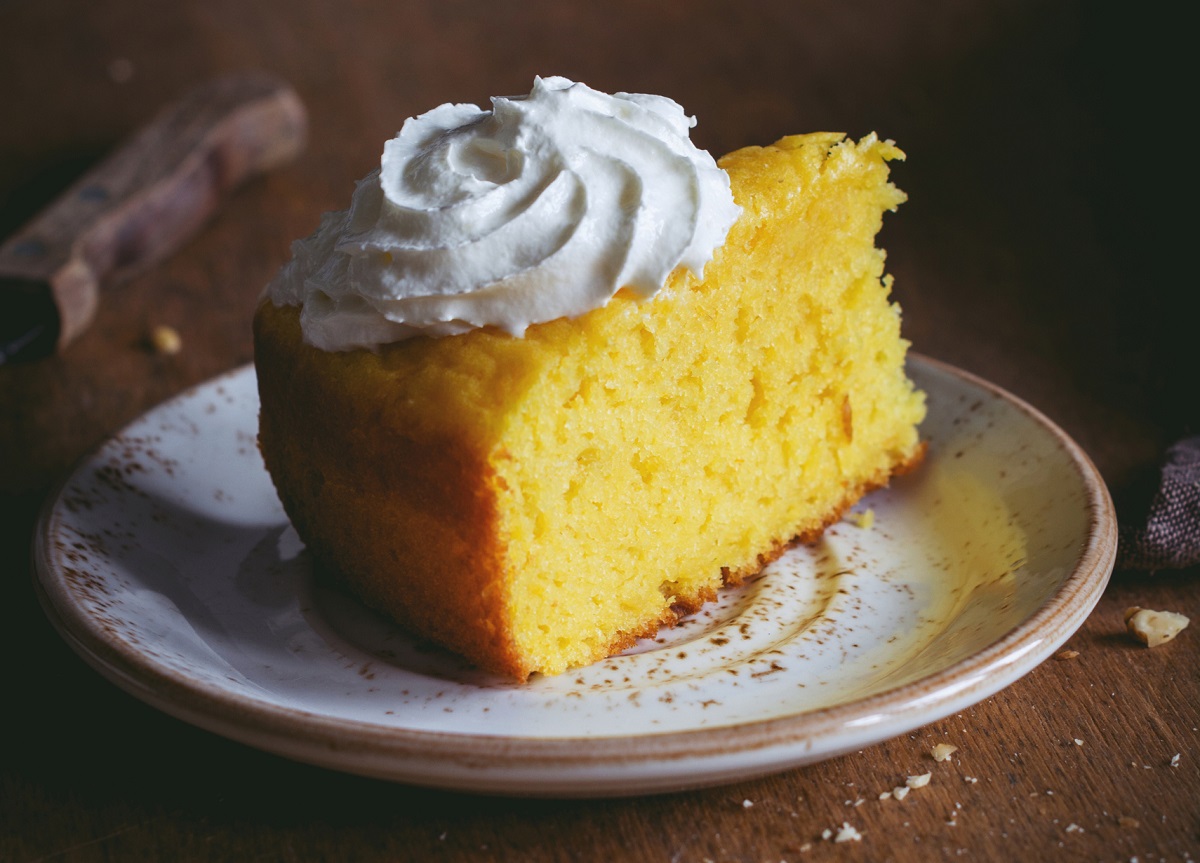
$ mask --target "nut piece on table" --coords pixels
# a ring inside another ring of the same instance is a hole
[[[1174,639],[1190,622],[1186,616],[1168,611],[1156,611],[1135,606],[1125,610],[1125,622],[1128,631],[1143,643],[1150,647],[1155,647]]]

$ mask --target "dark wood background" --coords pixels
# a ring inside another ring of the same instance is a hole
[[[1182,25],[1139,8],[1112,11],[1082,2],[713,2],[420,2],[3,0],[0,4],[0,237],[9,235],[164,103],[216,73],[262,68],[290,80],[310,109],[311,142],[299,161],[245,186],[174,258],[106,295],[96,323],[63,356],[33,365],[0,367],[0,561],[10,592],[0,611],[5,685],[0,762],[0,859],[19,861],[200,860],[558,860],[767,861],[841,858],[864,860],[1187,860],[1200,858],[1200,573],[1117,574],[1094,614],[1071,642],[1078,658],[1050,662],[985,703],[915,733],[824,764],[734,786],[641,799],[594,801],[509,800],[426,791],[327,772],[262,754],[164,717],[105,683],[68,650],[43,618],[30,585],[29,543],[39,503],[79,457],[146,409],[192,384],[252,359],[248,323],[258,291],[324,209],[340,208],[405,118],[440,103],[527,92],[535,74],[563,74],[601,89],[666,93],[700,118],[693,137],[715,153],[805,130],[878,131],[908,151],[894,178],[911,197],[882,233],[914,348],[982,375],[1024,397],[1062,425],[1092,455],[1125,513],[1132,512],[1140,479],[1172,438],[1200,426],[1196,320],[1185,312],[1192,287],[1195,171]],[[1171,645],[1148,651],[1123,636],[1122,609],[1131,604],[1182,611],[1198,622]],[[931,766],[927,750],[942,739],[961,747],[953,764],[936,765],[934,784],[901,803],[875,800],[877,792]],[[183,351],[164,357],[147,348],[148,330],[162,323],[180,331]],[[834,846],[819,834],[847,820],[864,832],[863,842]]]

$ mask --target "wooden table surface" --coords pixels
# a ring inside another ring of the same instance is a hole
[[[1162,208],[1193,186],[1188,150],[1169,113],[1190,103],[1174,80],[1172,30],[1071,2],[745,2],[615,0],[609,3],[331,0],[7,1],[0,8],[0,237],[9,235],[166,101],[216,73],[264,68],[292,82],[310,110],[311,142],[299,160],[243,187],[180,252],[148,273],[106,292],[95,324],[59,358],[0,369],[0,557],[10,589],[0,627],[6,669],[0,784],[0,861],[209,860],[645,860],[670,861],[925,860],[1200,860],[1200,627],[1153,651],[1123,635],[1122,610],[1132,604],[1180,611],[1200,622],[1200,572],[1117,573],[1092,616],[1070,642],[1077,659],[1047,662],[1019,682],[960,714],[859,753],[737,785],[637,799],[559,801],[491,798],[411,788],[339,774],[266,755],[164,716],[104,682],[68,649],[41,614],[31,583],[29,546],[38,505],[81,455],[160,400],[251,359],[250,314],[261,287],[323,210],[340,207],[405,117],[439,104],[528,91],[534,74],[563,74],[601,89],[666,93],[700,118],[694,139],[715,153],[817,128],[893,137],[910,155],[894,174],[911,199],[886,225],[882,238],[914,348],[977,373],[1024,397],[1063,426],[1091,454],[1119,501],[1175,434],[1198,427],[1191,331],[1168,286],[1191,279],[1186,231]],[[179,330],[183,350],[167,357],[147,349],[147,332],[161,323]],[[876,799],[907,775],[932,770],[933,783],[901,802]],[[822,832],[848,821],[863,833],[861,843],[824,842]],[[940,740],[959,746],[953,761],[936,765],[927,753]],[[1148,59],[1135,49],[1153,35],[1158,50]]]

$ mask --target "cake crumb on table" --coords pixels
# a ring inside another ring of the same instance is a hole
[[[836,843],[842,843],[850,841],[858,842],[862,840],[862,834],[855,828],[847,822],[843,822],[842,826],[832,840]]]
[[[927,772],[926,773],[919,775],[907,777],[906,782],[907,787],[913,789],[923,787],[929,784],[931,777],[931,773]]]
[[[1148,647],[1155,647],[1174,639],[1191,621],[1185,616],[1171,611],[1157,611],[1133,606],[1125,610],[1124,618],[1128,632]]]
[[[173,355],[179,353],[182,347],[182,340],[180,334],[172,327],[164,325],[154,326],[149,335],[149,342],[155,353],[162,355]]]
[[[949,760],[953,754],[959,747],[946,743],[938,743],[932,748],[931,753],[932,758],[938,762],[943,762]]]

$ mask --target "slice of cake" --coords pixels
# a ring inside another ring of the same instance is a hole
[[[328,218],[260,304],[254,325],[261,403],[260,446],[287,513],[311,551],[369,604],[484,668],[516,679],[557,672],[611,655],[715,597],[718,588],[753,575],[795,539],[813,539],[861,496],[919,461],[923,398],[905,376],[899,309],[890,302],[883,254],[873,242],[883,215],[905,198],[888,180],[887,160],[903,157],[893,143],[824,133],[784,138],[771,147],[739,149],[719,162],[740,211],[727,208],[711,261],[667,260],[662,286],[631,251],[610,268],[611,293],[585,312],[568,310],[549,320],[522,320],[531,304],[491,324],[474,320],[461,291],[416,292],[417,312],[398,311],[394,293],[380,292],[378,271],[394,267],[402,249],[427,253],[423,233],[405,222],[412,207],[388,215],[387,157],[380,182],[357,191],[351,211]],[[501,134],[486,126],[502,111],[499,99],[492,113],[436,118],[445,129],[479,125],[491,137],[475,151],[417,163],[440,138],[407,130],[407,172],[458,170],[497,186],[513,181],[515,157]],[[675,242],[671,221],[703,221],[669,200],[651,238],[626,230],[631,245]],[[426,270],[451,283],[462,273],[438,274],[470,252],[455,245],[439,259],[404,263],[395,284]],[[648,206],[627,198],[643,182],[621,184],[608,205],[643,214]],[[720,197],[708,178],[686,200]],[[367,277],[373,289],[347,293],[345,283]],[[593,272],[555,272],[552,278],[592,280]],[[503,243],[481,258],[490,268]],[[522,214],[539,204],[519,195]],[[553,241],[551,257],[574,241]],[[536,195],[558,182],[538,180]]]

